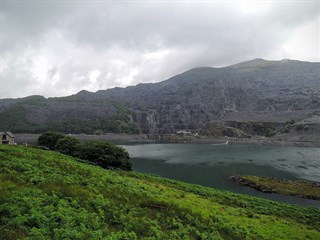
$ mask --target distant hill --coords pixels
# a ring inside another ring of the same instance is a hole
[[[47,99],[37,96],[19,99],[6,99],[0,100],[0,128],[22,131],[40,132],[46,128],[61,130],[69,132],[91,132],[100,130],[118,132],[167,133],[174,133],[179,130],[185,130],[210,133],[210,128],[218,122],[222,122],[222,130],[229,135],[240,136],[248,134],[265,135],[270,127],[272,131],[279,131],[285,127],[285,123],[292,120],[296,123],[304,120],[320,118],[320,63],[304,62],[291,60],[271,61],[260,59],[252,60],[227,67],[219,68],[202,67],[193,69],[158,83],[141,84],[124,88],[116,88],[94,92],[83,91],[68,97]],[[253,123],[272,124],[261,131],[256,131],[254,126],[244,126],[238,123]],[[235,128],[245,132],[245,134],[235,131],[229,128]],[[62,128],[58,126],[62,124],[69,127]],[[105,129],[106,125],[113,126]],[[8,118],[12,119],[8,123]]]

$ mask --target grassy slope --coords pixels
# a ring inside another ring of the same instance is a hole
[[[310,198],[320,200],[320,187],[315,185],[314,183],[300,180],[281,180],[272,178],[257,176],[241,176],[243,179],[255,184],[257,184],[266,188],[270,189],[274,192],[288,195],[299,196],[305,198]]]
[[[146,174],[110,171],[88,164],[79,162],[74,159],[58,153],[17,146],[8,146],[0,145],[0,212],[1,218],[0,225],[1,239],[49,239],[136,239],[202,239],[320,239],[320,209],[297,207],[256,198],[166,179]]]

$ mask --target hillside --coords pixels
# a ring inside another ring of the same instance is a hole
[[[320,117],[320,63],[311,63],[288,60],[282,61],[268,61],[261,59],[257,59],[224,68],[199,68],[191,70],[159,83],[139,85],[130,88],[99,91],[95,94],[132,104],[133,118],[143,130],[155,133],[167,133],[182,129],[197,131],[208,128],[212,122],[219,121],[225,122],[233,127],[234,122],[251,122],[274,123],[275,127],[293,119],[297,122],[315,116]],[[252,134],[258,134],[254,131],[248,132]],[[246,130],[244,127],[239,129]]]
[[[268,136],[268,128],[276,134],[282,131],[295,133],[295,126],[289,126],[284,130],[287,121],[302,122],[308,122],[309,133],[320,132],[320,63],[305,62],[289,60],[271,61],[256,59],[227,67],[219,68],[204,67],[193,69],[158,83],[141,84],[125,88],[116,88],[98,91],[94,93],[82,91],[72,96],[61,98],[52,98],[46,99],[40,96],[18,99],[6,99],[0,100],[0,128],[7,129],[17,132],[42,132],[46,130],[66,131],[73,133],[92,133],[96,131],[110,132],[145,133],[174,133],[179,130],[188,130],[194,132],[210,133],[210,127],[217,122],[225,124],[221,129],[220,135],[228,135],[236,137],[255,135]],[[262,124],[262,128],[256,127],[253,123]]]
[[[1,220],[0,225],[1,239],[183,239],[320,239],[320,209],[304,208],[251,197],[161,178],[151,175],[132,172],[118,172],[103,169],[55,152],[47,151],[26,147],[0,145],[0,208]]]
[[[30,96],[25,98],[15,99],[0,99],[0,129],[9,129],[15,132],[34,133],[41,133],[47,131],[56,131],[68,133],[81,133],[110,132],[119,133],[123,132],[130,133],[138,133],[138,127],[130,119],[130,111],[124,104],[108,99],[86,99],[81,97],[81,92],[78,96],[72,96],[57,98],[51,98],[47,99],[41,96]]]

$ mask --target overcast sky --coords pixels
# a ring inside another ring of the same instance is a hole
[[[0,98],[21,97],[30,95],[63,96],[74,94],[83,89],[91,91],[110,88],[117,86],[122,87],[143,82],[158,82],[189,69],[201,66],[221,67],[256,58],[279,60],[284,58],[309,61],[320,61],[319,37],[320,33],[320,1],[283,1],[279,2],[225,1],[89,1],[5,1],[1,0],[1,63]]]

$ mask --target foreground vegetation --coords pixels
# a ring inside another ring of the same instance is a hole
[[[258,176],[235,176],[236,181],[243,185],[246,185],[254,188],[260,191],[279,193],[282,194],[289,195],[318,200],[320,200],[320,184],[318,183],[311,182],[300,180],[281,180],[273,178],[264,177]]]
[[[2,239],[233,239],[320,239],[320,210],[313,208],[305,208],[217,190],[211,188],[188,184],[151,175],[131,172],[107,170],[56,152],[36,149],[28,147],[0,145],[0,230]]]

